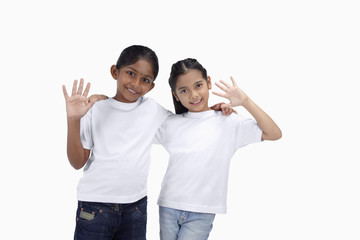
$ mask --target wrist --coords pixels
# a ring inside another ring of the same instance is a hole
[[[70,123],[79,123],[81,118],[75,117],[67,117],[67,122]]]
[[[248,97],[243,101],[242,106],[246,109],[250,108],[253,103],[253,101]]]

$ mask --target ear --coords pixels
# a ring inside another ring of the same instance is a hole
[[[155,83],[151,83],[150,87],[148,92],[152,90],[155,86]]]
[[[210,76],[207,77],[207,83],[209,91],[210,90],[212,89],[211,80]]]
[[[117,69],[116,65],[112,65],[110,69],[111,74],[114,79],[117,80],[119,75],[119,69]]]
[[[175,98],[177,102],[178,100],[179,102],[179,99],[174,91],[171,90],[171,92]]]

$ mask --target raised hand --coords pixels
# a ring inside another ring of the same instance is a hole
[[[84,80],[80,78],[80,82],[79,87],[77,87],[78,81],[76,80],[74,81],[71,96],[68,95],[66,88],[64,85],[62,86],[63,90],[64,98],[65,96],[66,106],[67,118],[70,120],[78,120],[84,116],[92,106],[96,100],[95,98],[89,99],[91,98],[87,98],[90,88],[90,83],[87,83],[87,84],[83,93]]]
[[[232,86],[222,80],[220,80],[221,86],[219,83],[215,83],[215,85],[225,92],[224,93],[212,92],[215,95],[228,99],[230,102],[226,104],[222,104],[220,108],[229,108],[244,105],[242,104],[248,100],[248,96],[238,87],[233,77],[230,77],[231,80],[233,85]]]

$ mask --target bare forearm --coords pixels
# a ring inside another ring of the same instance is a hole
[[[67,153],[70,163],[75,169],[79,169],[83,167],[85,164],[87,160],[86,152],[83,147],[81,142],[80,135],[80,120],[68,120],[68,126],[67,147]]]
[[[249,98],[241,105],[255,118],[255,119],[263,132],[262,140],[277,140],[281,138],[282,137],[282,133],[280,129],[274,121],[258,106]]]

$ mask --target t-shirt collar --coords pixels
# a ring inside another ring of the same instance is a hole
[[[196,112],[188,112],[184,113],[184,117],[191,118],[199,119],[203,118],[207,118],[215,115],[216,113],[216,111],[212,110],[206,110],[208,111]]]
[[[109,100],[112,106],[120,110],[125,111],[129,111],[133,110],[139,106],[143,100],[143,97],[140,97],[136,102],[130,103],[126,103],[118,101],[113,98],[109,98]]]

